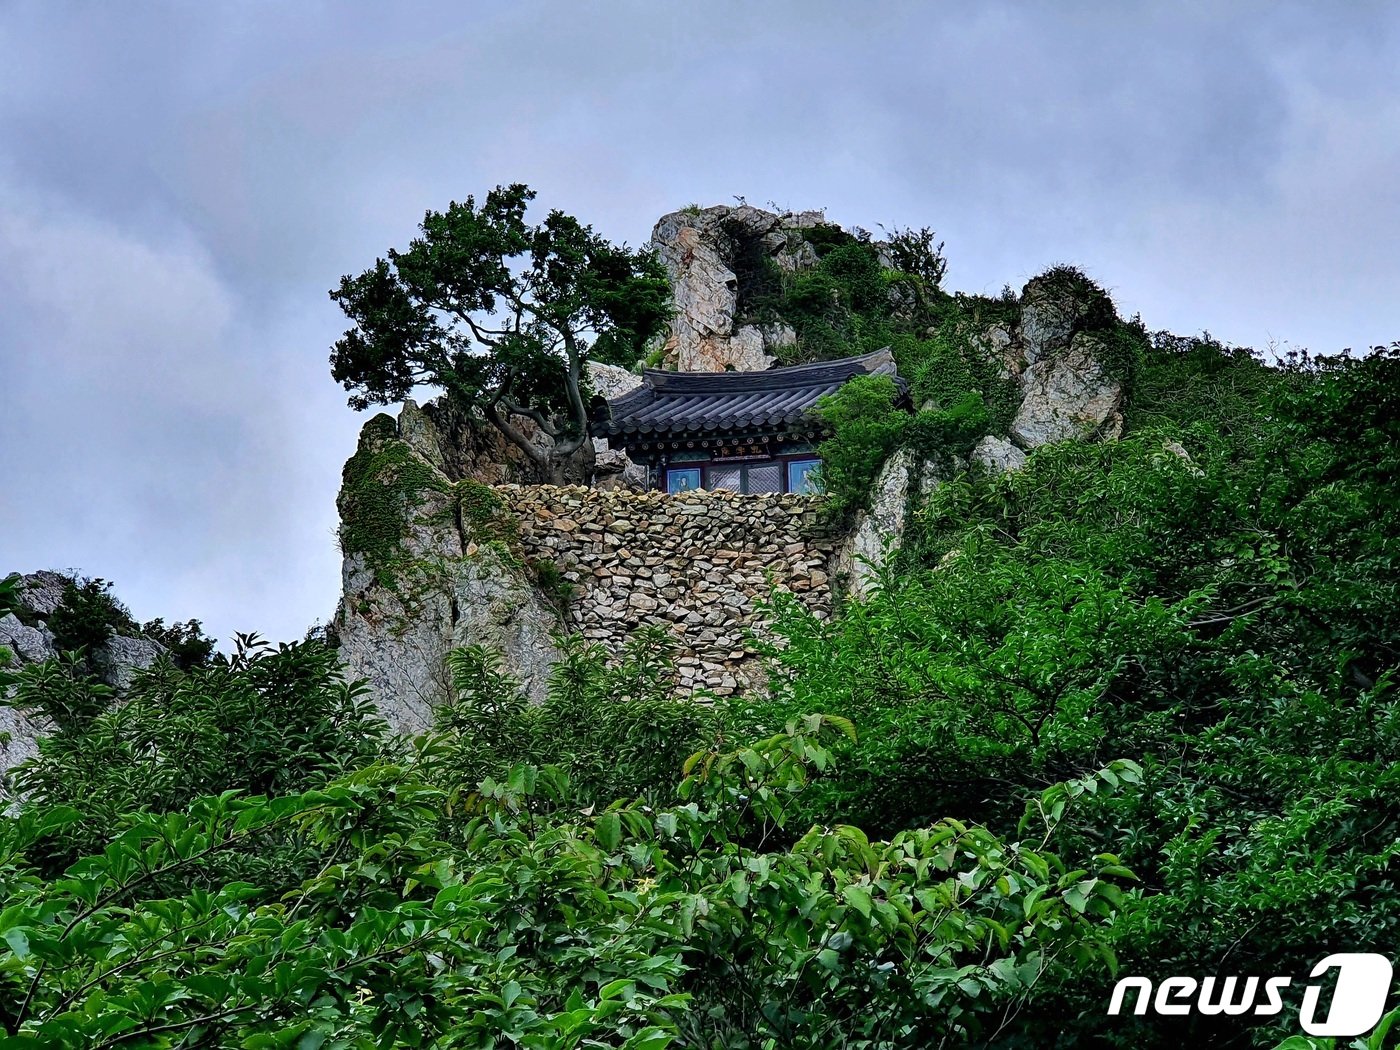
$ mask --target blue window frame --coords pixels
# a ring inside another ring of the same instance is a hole
[[[822,492],[818,470],[821,462],[817,459],[812,459],[796,459],[787,461],[787,491],[791,493],[812,494]]]
[[[696,467],[688,468],[668,468],[666,472],[667,492],[672,494],[701,488],[701,468]]]

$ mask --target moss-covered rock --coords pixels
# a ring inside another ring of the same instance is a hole
[[[444,472],[452,457],[438,454],[440,437],[421,413],[407,405],[399,420],[380,414],[365,424],[356,452],[345,465],[340,498],[343,593],[334,624],[343,659],[352,675],[366,679],[383,716],[398,729],[413,732],[431,726],[434,709],[451,696],[445,661],[447,652],[460,645],[481,644],[503,651],[507,669],[532,695],[542,695],[550,666],[557,654],[550,636],[559,624],[559,610],[552,599],[542,596],[520,550],[518,524],[491,486],[472,480],[453,480]]]

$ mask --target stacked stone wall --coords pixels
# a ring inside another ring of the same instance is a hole
[[[519,521],[521,546],[528,560],[553,562],[574,586],[569,611],[570,626],[615,653],[640,626],[659,623],[674,633],[679,644],[678,683],[682,691],[708,690],[725,696],[762,683],[763,669],[751,640],[768,625],[760,607],[775,590],[790,592],[821,618],[831,611],[830,575],[838,537],[822,527],[813,498],[791,494],[745,495],[723,491],[698,491],[680,494],[572,487],[500,485],[494,488]]]

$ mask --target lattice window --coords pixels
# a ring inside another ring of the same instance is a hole
[[[782,491],[782,469],[779,463],[765,463],[755,464],[747,468],[747,484],[745,490],[750,493],[769,493]]]
[[[708,488],[713,489],[726,489],[737,492],[742,492],[743,467],[739,466],[719,465],[712,465],[708,470]]]

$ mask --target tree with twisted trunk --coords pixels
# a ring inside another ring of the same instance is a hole
[[[348,403],[356,409],[402,401],[419,385],[439,386],[453,402],[500,430],[550,481],[562,481],[565,461],[588,439],[588,361],[629,366],[670,319],[670,289],[663,267],[651,254],[611,243],[572,216],[555,209],[535,225],[525,215],[536,193],[521,183],[491,190],[482,201],[452,202],[444,212],[428,211],[407,251],[391,250],[357,277],[345,276],[330,295],[353,323],[331,350],[332,376],[352,393]],[[546,439],[533,441],[527,421]]]

